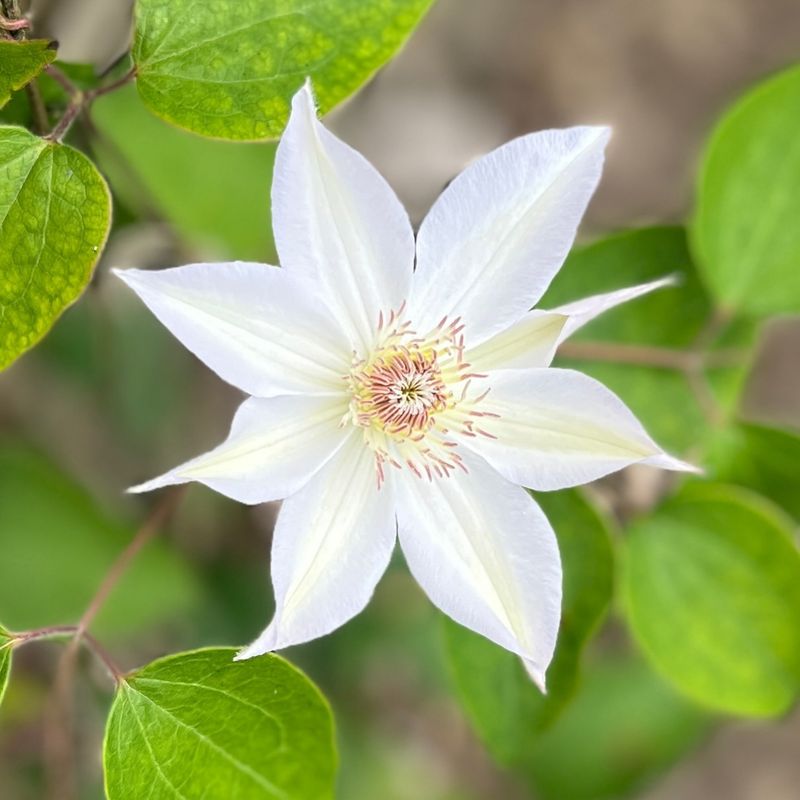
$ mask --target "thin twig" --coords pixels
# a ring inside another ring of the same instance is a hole
[[[44,641],[52,639],[65,638],[71,638],[70,647],[79,631],[78,625],[62,625],[45,627],[11,635],[11,639],[5,646],[18,647],[34,641]],[[103,664],[116,685],[120,683],[124,677],[122,672],[99,641],[85,630],[81,635],[81,643],[86,645]]]
[[[86,609],[78,624],[75,639],[79,640],[88,629],[110,594],[137,554],[161,529],[174,512],[186,491],[186,485],[180,485],[165,492],[129,544],[109,570]]]
[[[74,769],[71,742],[72,737],[73,701],[72,691],[77,663],[77,656],[81,642],[85,640],[104,663],[117,684],[123,680],[123,675],[96,640],[87,633],[89,628],[111,593],[138,553],[160,530],[177,507],[187,486],[180,486],[164,493],[126,548],[112,565],[75,628],[74,635],[59,662],[44,727],[44,746],[48,796],[54,800],[72,800],[76,797]]]
[[[79,89],[67,75],[60,69],[52,64],[48,64],[45,69],[45,72],[58,83],[66,91],[68,95],[73,96],[79,93]]]
[[[92,101],[96,98],[117,90],[125,85],[135,79],[137,73],[135,65],[117,80],[103,86],[98,87],[87,92],[86,95],[87,103]]]
[[[30,29],[30,22],[26,18],[13,20],[0,17],[0,28],[7,31],[14,32]]]
[[[34,127],[37,134],[44,135],[50,127],[50,123],[47,111],[36,79],[34,78],[25,88],[33,115]]]
[[[12,646],[18,646],[33,641],[47,640],[52,638],[73,637],[77,629],[77,625],[65,625],[61,626],[50,626],[11,635],[11,642]]]
[[[690,368],[693,362],[694,355],[688,351],[656,347],[642,346],[600,342],[564,342],[559,349],[559,355],[571,358],[603,361],[678,370],[683,371]]]
[[[104,95],[117,90],[134,79],[136,75],[136,68],[132,67],[125,75],[110,83],[84,92],[75,87],[71,97],[71,101],[56,125],[51,132],[44,137],[51,141],[57,142],[62,140],[78,116],[90,107],[94,100]]]

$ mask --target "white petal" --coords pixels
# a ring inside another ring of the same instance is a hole
[[[272,577],[276,601],[276,616],[258,639],[239,654],[238,658],[247,658],[314,639],[334,630],[356,615],[365,607],[388,564],[397,535],[392,496],[388,487],[377,488],[374,454],[365,446],[361,432],[351,431],[348,441],[336,455],[301,491],[284,502],[277,521],[272,548]]]
[[[349,371],[352,354],[348,341],[310,285],[278,268],[252,263],[235,262],[224,264],[198,264],[163,270],[114,270],[115,274],[134,290],[161,322],[189,349],[225,380],[249,394],[265,397],[281,394],[314,394],[340,392],[343,385],[342,376]]]
[[[561,568],[557,544],[552,528],[537,504],[526,491],[504,479],[481,459],[465,453],[468,474],[457,473],[448,478],[429,482],[409,476],[397,481],[399,539],[411,571],[436,606],[458,622],[521,656],[535,681],[544,689],[544,674],[554,652],[560,616],[561,596]]]
[[[272,193],[273,224],[276,243],[282,266],[291,271],[314,279],[330,307],[346,326],[353,345],[364,351],[374,339],[380,312],[387,314],[406,300],[413,267],[414,251],[413,233],[406,213],[388,184],[363,157],[324,128],[317,118],[310,86],[306,84],[293,98],[291,117],[277,150]]]
[[[616,395],[596,380],[573,370],[547,368],[520,370],[503,370],[489,374],[487,384],[492,388],[480,405],[480,411],[498,414],[499,418],[483,417],[480,426],[496,438],[478,437],[462,439],[464,444],[481,455],[509,480],[536,490],[553,490],[586,483],[634,463],[641,463],[672,470],[697,471],[693,467],[666,454],[656,445],[630,410]]]
[[[448,186],[424,220],[418,234],[417,267],[413,282],[409,316],[419,332],[434,326],[444,315],[464,317],[466,342],[473,347],[518,320],[540,298],[567,255],[583,213],[599,181],[603,160],[603,151],[610,134],[607,128],[578,127],[562,130],[549,130],[514,139],[471,165]]]
[[[149,491],[168,485],[197,481],[242,503],[255,504],[283,498],[298,491],[340,447],[346,438],[348,431],[339,425],[348,405],[347,397],[285,396],[267,399],[249,398],[238,408],[227,440],[213,450],[189,461],[160,477],[128,490],[132,492]]]
[[[529,312],[520,320],[475,348],[467,350],[465,358],[476,372],[483,372],[500,369],[519,369],[549,366],[560,343],[577,330],[607,310],[658,289],[676,283],[674,278],[669,277],[644,284],[590,297],[547,311],[537,309]]]
[[[497,369],[526,368],[548,366],[552,361],[558,345],[563,338],[562,333],[569,319],[566,315],[554,312],[535,310],[526,314],[522,319],[478,346],[466,351],[465,358],[473,370],[479,373]]]
[[[559,343],[601,314],[623,303],[633,300],[658,289],[675,284],[676,280],[672,275],[658,280],[610,292],[588,297],[566,304],[554,309],[549,313],[556,313],[564,315],[568,318],[559,338]]]

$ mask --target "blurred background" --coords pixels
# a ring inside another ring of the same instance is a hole
[[[5,564],[0,565],[0,611],[4,625],[16,629],[74,621],[152,500],[122,496],[122,490],[222,440],[240,396],[188,355],[108,273],[109,266],[159,266],[238,258],[274,262],[268,203],[274,146],[220,144],[179,132],[147,114],[130,88],[98,101],[89,124],[75,130],[76,144],[89,144],[116,193],[115,228],[91,289],[60,321],[44,343],[0,376],[0,532]],[[439,0],[405,49],[369,86],[328,118],[328,125],[370,159],[394,186],[416,224],[446,183],[473,158],[526,131],[582,123],[609,123],[615,128],[607,168],[582,230],[584,240],[639,224],[679,222],[689,213],[700,148],[721,112],[751,84],[800,56],[800,4],[792,0],[505,0]],[[678,697],[639,659],[612,611],[589,653],[578,697],[532,753],[533,780],[543,800],[592,800],[624,796],[660,800],[795,800],[800,784],[800,715],[768,724],[722,720]],[[341,744],[342,800],[473,800],[530,798],[530,790],[494,766],[466,722],[450,687],[438,616],[397,559],[366,612],[331,637],[289,653],[319,684],[334,706]],[[258,634],[272,613],[267,559],[275,507],[247,509],[194,485],[165,536],[147,550],[113,596],[96,629],[123,666],[131,667],[168,652],[209,644],[242,644]],[[43,715],[58,646],[20,649],[0,724],[0,796],[5,800],[42,798],[41,757]],[[61,59],[105,69],[128,48],[130,0],[43,0],[32,4],[37,34],[59,39]],[[800,426],[800,324],[776,321],[763,337],[744,401],[749,418]],[[87,798],[102,797],[99,746],[108,692],[89,664],[80,679],[78,763]],[[592,490],[612,517],[648,505],[650,474],[633,470]]]

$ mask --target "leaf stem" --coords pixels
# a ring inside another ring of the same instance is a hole
[[[73,637],[59,661],[44,726],[44,746],[48,796],[56,800],[72,800],[76,797],[71,738],[73,713],[72,690],[77,662],[77,655],[81,642],[85,641],[102,661],[118,685],[124,680],[124,676],[101,646],[87,631],[111,593],[138,553],[161,529],[176,509],[186,490],[187,486],[179,486],[164,493],[127,546],[109,569],[74,630]]]
[[[601,342],[566,342],[559,347],[559,354],[571,358],[627,364],[679,371],[685,376],[690,389],[708,422],[715,426],[721,425],[725,417],[710,386],[706,372],[708,368],[731,367],[743,364],[748,356],[747,350],[738,348],[724,348],[713,351],[709,349],[732,319],[727,311],[717,309],[700,332],[690,348],[684,350]]]
[[[88,629],[110,594],[137,554],[162,528],[174,512],[185,494],[186,485],[181,485],[163,493],[158,502],[126,548],[112,565],[86,609],[77,626],[76,639],[80,639]]]
[[[53,64],[50,64],[45,67],[45,72],[52,78],[61,85],[62,88],[71,96],[78,94],[80,90],[64,72]]]
[[[19,633],[11,634],[10,647],[22,646],[30,642],[64,638],[71,638],[70,647],[79,633],[79,627],[75,625],[64,625],[60,626],[50,626]],[[81,644],[86,645],[91,652],[101,661],[116,684],[120,683],[123,679],[123,674],[106,650],[95,637],[84,631],[81,635]]]
[[[39,135],[45,134],[50,125],[46,107],[42,98],[39,87],[35,79],[26,85],[25,89],[33,113],[34,127]]]
[[[57,69],[50,73],[71,95],[71,101],[56,125],[50,133],[43,137],[50,141],[57,142],[61,141],[71,127],[76,118],[88,109],[97,98],[117,90],[134,79],[136,75],[136,67],[134,66],[120,78],[108,84],[84,92],[77,87],[62,73],[62,77],[68,84],[56,77]]]

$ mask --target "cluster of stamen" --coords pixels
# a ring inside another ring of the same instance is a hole
[[[450,321],[445,317],[428,335],[420,336],[404,318],[404,306],[385,317],[381,314],[378,321],[376,347],[366,358],[354,353],[352,370],[345,378],[352,394],[350,406],[342,424],[353,424],[363,429],[366,444],[375,452],[376,473],[379,488],[385,479],[387,465],[399,469],[407,468],[419,478],[449,477],[457,468],[467,471],[452,435],[496,437],[481,427],[481,418],[497,415],[475,408],[490,391],[482,387],[473,397],[472,386],[487,376],[473,371],[465,360],[464,327],[459,318]]]

